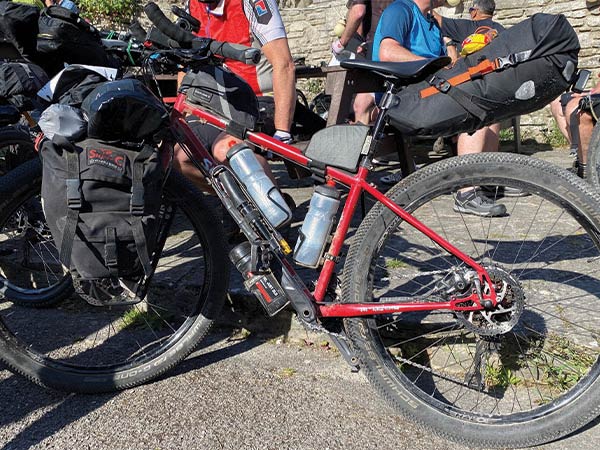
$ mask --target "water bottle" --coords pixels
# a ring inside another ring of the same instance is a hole
[[[257,271],[252,267],[251,254],[251,244],[246,241],[233,248],[229,254],[230,260],[242,275],[245,281],[244,284],[247,290],[254,294],[269,315],[273,316],[283,309],[289,303],[289,299],[274,273],[270,270],[262,271]]]
[[[276,228],[286,223],[291,219],[292,213],[289,207],[283,198],[280,192],[263,170],[254,153],[247,145],[241,143],[232,146],[227,155],[231,168],[240,179],[263,214],[268,219],[272,226]]]
[[[294,251],[293,260],[300,265],[308,267],[316,268],[318,265],[328,238],[330,234],[340,202],[340,194],[338,190],[331,186],[321,185],[316,187],[310,202],[309,209],[302,226]]]

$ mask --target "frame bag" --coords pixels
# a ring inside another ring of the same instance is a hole
[[[447,136],[463,132],[471,132],[493,123],[538,110],[546,105],[569,87],[577,70],[578,53],[580,48],[576,33],[563,15],[536,14],[530,18],[504,31],[481,50],[458,60],[454,67],[440,70],[428,80],[407,87],[394,97],[388,116],[390,124],[407,136]]]
[[[152,255],[157,240],[161,195],[164,177],[158,150],[153,146],[142,144],[134,147],[114,146],[92,139],[87,139],[77,144],[73,144],[63,137],[57,135],[51,140],[45,139],[41,148],[43,163],[42,198],[45,215],[50,230],[60,252],[60,261],[71,271],[76,289],[90,303],[96,305],[129,304],[141,301],[144,295],[144,282],[153,274]]]
[[[198,104],[214,113],[231,121],[230,127],[231,134],[236,134],[236,124],[242,134],[244,129],[254,130],[259,118],[259,111],[257,98],[252,89],[246,82],[233,73],[221,67],[215,66],[206,66],[195,72],[188,72],[182,80],[180,91],[186,93],[188,102],[192,104]]]

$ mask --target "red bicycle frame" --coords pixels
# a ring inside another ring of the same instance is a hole
[[[311,296],[321,317],[349,317],[366,316],[407,312],[441,310],[466,311],[481,310],[486,303],[495,306],[497,302],[494,287],[488,274],[483,267],[399,206],[374,186],[366,181],[369,170],[361,165],[355,175],[332,167],[327,167],[325,171],[326,181],[330,184],[340,184],[350,189],[345,203],[326,258]],[[371,195],[403,220],[470,267],[476,272],[481,286],[485,283],[491,288],[489,294],[482,293],[480,289],[466,296],[439,303],[424,302],[398,303],[329,303],[324,301],[327,287],[331,278],[353,215],[361,195],[365,191]],[[191,114],[205,122],[225,131],[228,124],[226,120],[186,102],[186,94],[178,94],[171,116],[171,122],[177,139],[188,149],[191,160],[206,176],[217,164],[211,155],[187,125],[185,116]],[[303,155],[298,148],[281,142],[263,133],[248,131],[245,140],[290,161],[305,167],[309,167],[310,159]]]

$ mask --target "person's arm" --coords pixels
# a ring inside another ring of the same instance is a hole
[[[274,117],[275,129],[283,131],[290,131],[294,112],[296,95],[295,90],[295,68],[286,37],[269,41],[262,48],[264,55],[273,67],[273,92],[275,104],[275,119]]]
[[[425,58],[417,55],[401,45],[394,38],[384,38],[380,44],[379,53],[379,61],[398,62],[405,62],[425,59]]]
[[[450,59],[452,60],[451,65],[454,65],[459,58],[460,56],[458,52],[457,46],[457,42],[456,42],[451,39],[447,37],[444,37],[443,39],[447,55],[452,58]]]
[[[339,39],[341,45],[345,47],[348,43],[352,37],[357,31],[362,23],[364,17],[366,13],[366,4],[354,4],[348,12],[346,20],[346,26],[343,33]]]

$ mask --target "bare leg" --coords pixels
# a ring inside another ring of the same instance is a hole
[[[372,113],[375,107],[375,101],[374,97],[372,93],[358,93],[355,97],[353,107],[354,112],[355,116],[355,123],[359,122],[367,125],[371,123],[372,119]]]
[[[458,136],[457,149],[458,156],[480,153],[487,151],[498,151],[499,145],[499,140],[500,124],[493,124],[477,131],[471,135],[463,133]],[[459,191],[465,193],[473,188],[464,188]]]
[[[550,103],[551,112],[555,120],[560,132],[566,137],[570,144],[571,142],[568,124],[567,123],[567,119],[565,116],[565,112],[562,106],[560,100],[560,96]]]

